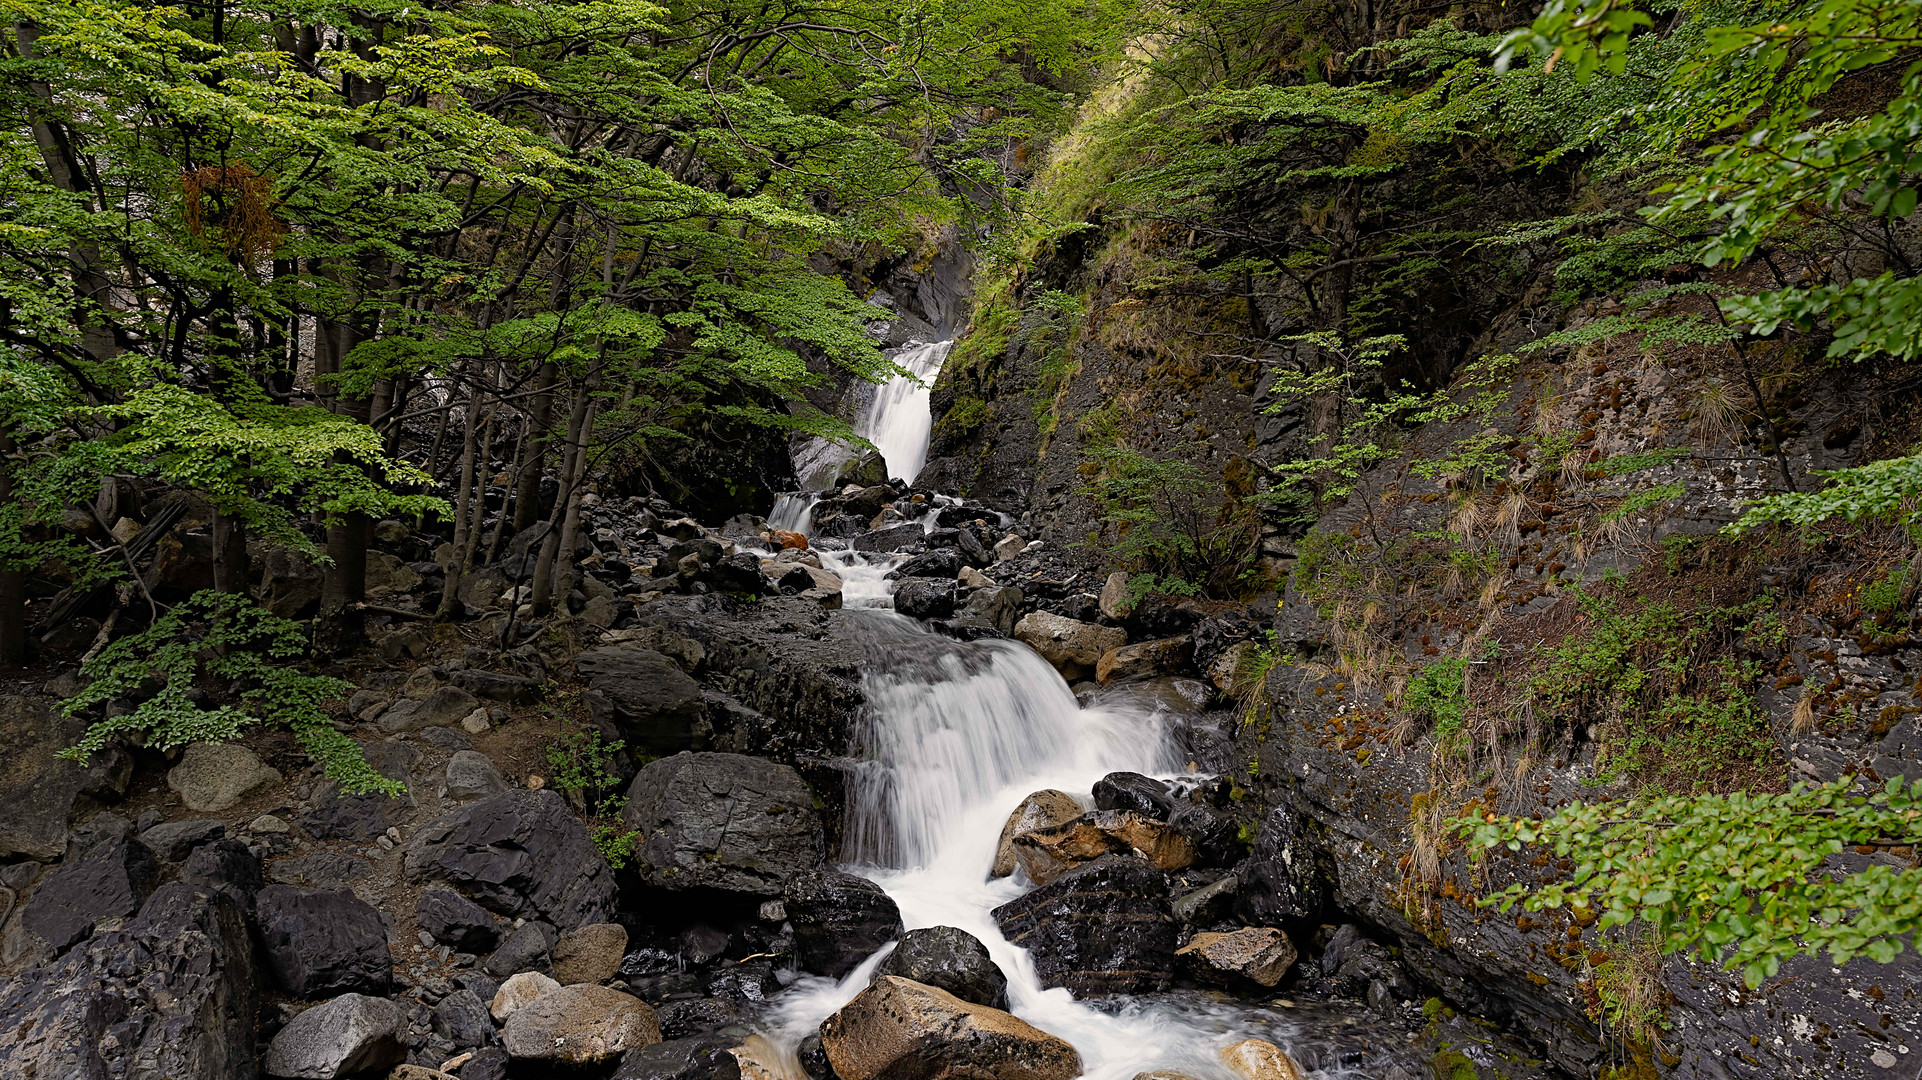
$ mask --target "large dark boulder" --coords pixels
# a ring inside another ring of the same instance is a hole
[[[894,605],[897,612],[913,618],[926,619],[941,618],[951,615],[955,609],[956,586],[952,580],[925,578],[908,578],[898,585],[894,594]]]
[[[925,532],[919,523],[910,522],[871,531],[854,539],[851,545],[854,550],[868,552],[896,552],[921,550],[925,543]]]
[[[965,1001],[1003,1010],[1008,1009],[1007,980],[981,941],[965,931],[954,927],[939,926],[910,931],[902,936],[896,948],[876,970],[875,977],[893,975],[942,989]]]
[[[397,798],[378,793],[351,795],[341,793],[333,782],[326,782],[316,796],[314,809],[301,817],[300,824],[313,837],[325,840],[371,841],[405,820],[414,803],[412,796],[404,793]],[[393,741],[374,741],[360,744],[360,750],[370,765],[384,777],[405,784],[409,781],[412,767],[419,760],[419,751],[408,743]]]
[[[1166,821],[1177,805],[1167,783],[1138,773],[1117,772],[1108,774],[1094,784],[1092,794],[1097,810],[1122,810],[1131,811],[1156,820]]]
[[[54,962],[0,984],[0,1077],[100,1080],[254,1080],[254,1023],[258,1002],[252,941],[241,909],[229,899],[177,882],[156,889],[127,927],[98,935]]]
[[[643,835],[635,860],[638,874],[647,885],[670,890],[710,889],[769,897],[780,896],[786,884],[799,874],[819,867],[824,857],[823,829],[809,788],[794,769],[768,760],[735,754],[683,753],[648,764],[632,780],[622,817],[625,825]]]
[[[710,1034],[670,1040],[628,1051],[611,1080],[739,1080],[741,1073],[739,1062],[730,1050],[742,1042],[742,1036],[730,1034]]]
[[[921,577],[954,580],[965,563],[959,552],[952,548],[938,548],[908,560],[887,575],[891,579],[903,579]]]
[[[435,940],[462,952],[479,953],[491,950],[500,942],[502,923],[496,915],[470,900],[448,889],[436,888],[425,891],[416,905],[416,924]]]
[[[265,963],[283,989],[299,997],[318,997],[347,992],[384,993],[393,978],[385,925],[378,911],[349,892],[274,885],[261,891],[255,902]]]
[[[496,1035],[487,1003],[470,989],[460,989],[446,996],[434,1006],[431,1021],[432,1030],[459,1049],[469,1049],[487,1045],[495,1039]]]
[[[529,791],[516,789],[463,807],[424,825],[407,845],[404,860],[405,873],[417,880],[445,882],[489,909],[505,916],[539,919],[563,929],[607,921],[614,908],[616,888],[612,869],[563,798],[551,789]]]
[[[595,649],[583,654],[575,660],[576,674],[588,684],[583,698],[595,723],[617,728],[630,746],[655,754],[666,754],[693,749],[705,744],[706,727],[701,687],[670,658],[651,649],[623,645]]]
[[[256,897],[265,884],[260,860],[246,844],[232,838],[222,838],[194,849],[181,866],[179,880],[227,895],[252,916]]]
[[[1109,854],[1072,869],[1050,883],[995,909],[994,915],[1011,944],[1029,949],[1044,987],[1067,987],[1078,997],[1095,997],[1166,990],[1171,980],[1177,930],[1169,907],[1167,875],[1138,858]]]
[[[794,956],[802,970],[839,979],[851,972],[878,949],[895,940],[903,928],[898,906],[880,887],[866,878],[828,869],[799,875],[787,884],[784,896],[786,912],[794,933]]]
[[[131,915],[140,909],[155,886],[159,865],[146,845],[124,833],[99,842],[77,859],[58,868],[36,888],[20,918],[23,926],[47,942],[56,951],[63,951],[88,936],[97,922]]]

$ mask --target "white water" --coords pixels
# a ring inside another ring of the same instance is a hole
[[[877,391],[856,431],[874,443],[886,462],[890,476],[913,482],[924,466],[932,429],[931,387],[954,343],[950,341],[910,344],[894,357],[895,362],[906,369],[907,374],[894,376]]]
[[[1168,775],[1181,767],[1163,715],[1137,707],[1093,706],[1083,709],[1055,670],[1027,647],[1006,641],[959,642],[933,634],[893,612],[876,611],[862,620],[871,663],[862,685],[870,707],[861,739],[866,757],[852,781],[845,847],[849,869],[878,882],[898,903],[906,929],[953,925],[979,937],[1008,978],[1011,1012],[1076,1046],[1091,1080],[1125,1080],[1148,1068],[1178,1068],[1198,1077],[1227,1077],[1217,1053],[1242,1037],[1279,1038],[1274,1026],[1252,1022],[1246,1011],[1145,999],[1097,1010],[1061,989],[1043,989],[1029,954],[1004,940],[991,910],[1028,890],[1026,878],[988,879],[998,837],[1006,818],[1026,795],[1044,788],[1064,789],[1087,804],[1093,782],[1112,770]],[[770,1019],[777,1043],[790,1049],[868,984],[886,949],[842,981],[804,977],[780,999]]]
[[[1164,998],[1107,1003],[1105,1011],[1075,1000],[1066,988],[1043,989],[1029,953],[1005,940],[991,911],[1030,888],[1024,876],[989,879],[1001,827],[1023,797],[1044,787],[1064,790],[1089,805],[1093,782],[1115,770],[1167,776],[1182,766],[1163,714],[1135,704],[1081,706],[1058,673],[1027,646],[1005,641],[962,642],[939,636],[891,610],[893,584],[884,577],[904,556],[818,550],[824,566],[842,577],[844,608],[866,609],[857,622],[869,657],[862,684],[868,705],[859,739],[864,758],[852,778],[844,848],[849,869],[879,883],[899,905],[905,929],[953,925],[979,938],[1008,979],[1009,1009],[1026,1021],[1075,1045],[1089,1080],[1125,1080],[1144,1070],[1169,1067],[1206,1080],[1236,1080],[1217,1056],[1223,1047],[1252,1036],[1285,1043],[1289,1025],[1274,1014]],[[913,346],[895,357],[916,379],[893,379],[878,392],[857,430],[882,450],[892,476],[915,477],[924,462],[931,428],[928,389],[952,342]],[[841,981],[803,975],[768,1014],[769,1034],[791,1078],[804,1077],[794,1053],[800,1041],[868,985],[890,944]],[[807,532],[812,496],[783,495],[771,522],[777,526]],[[921,523],[932,529],[940,496]]]
[[[905,370],[878,387],[854,425],[854,433],[869,440],[883,456],[890,477],[913,482],[924,465],[933,423],[930,402],[932,385],[953,345],[953,340],[930,343],[912,342],[893,353],[889,358]],[[794,471],[804,489],[819,490],[828,485],[836,467],[855,456],[847,446],[822,438],[807,438],[793,452]],[[806,503],[786,520],[806,526]],[[791,531],[807,531],[804,526]]]

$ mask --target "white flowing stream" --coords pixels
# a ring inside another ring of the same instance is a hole
[[[899,905],[905,928],[956,926],[980,939],[1007,977],[1010,1006],[1016,1016],[1075,1045],[1091,1080],[1125,1080],[1144,1070],[1171,1067],[1205,1080],[1231,1080],[1218,1051],[1243,1037],[1281,1041],[1289,1027],[1276,1013],[1176,997],[1125,999],[1096,1007],[1075,1000],[1066,988],[1044,989],[1028,952],[1006,941],[991,911],[1032,887],[1024,877],[989,879],[1001,827],[1025,795],[1048,787],[1068,792],[1089,806],[1092,783],[1114,770],[1169,776],[1183,767],[1165,715],[1138,703],[1081,705],[1059,674],[1027,646],[999,639],[965,643],[936,634],[892,610],[892,584],[884,575],[904,557],[816,549],[826,567],[844,579],[844,607],[867,610],[855,619],[870,657],[862,685],[868,705],[859,741],[863,760],[852,778],[844,847],[847,868],[880,884]],[[820,1023],[866,987],[891,945],[841,981],[802,975],[765,1018],[768,1036],[793,1078],[803,1077],[794,1050]],[[882,389],[863,422],[863,433],[884,450],[892,473],[912,477],[924,457],[930,425],[927,391],[898,379]],[[898,358],[911,371],[931,379],[951,343],[942,342]]]

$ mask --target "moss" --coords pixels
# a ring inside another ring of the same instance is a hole
[[[1480,1075],[1473,1061],[1460,1052],[1444,1047],[1430,1059],[1430,1066],[1436,1080],[1478,1080]]]

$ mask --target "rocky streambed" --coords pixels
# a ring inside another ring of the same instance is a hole
[[[341,794],[274,732],[166,757],[129,747],[89,768],[43,756],[67,734],[53,707],[70,675],[7,696],[9,750],[26,765],[4,781],[4,961],[12,975],[0,1000],[0,1072],[13,1077],[525,1077],[1128,1077],[1162,1068],[1197,1077],[1376,1077],[1547,1076],[1525,1047],[1443,1005],[1362,927],[1298,915],[1286,902],[1288,851],[1249,838],[1240,789],[1198,765],[1219,755],[1236,715],[1224,697],[1260,626],[1243,608],[1172,600],[1138,605],[989,509],[896,482],[845,486],[812,505],[810,539],[746,517],[705,526],[658,502],[591,503],[566,612],[534,620],[515,582],[531,539],[462,585],[465,619],[444,626],[405,617],[436,595],[426,551],[396,522],[376,563],[389,570],[370,653],[340,671],[357,685],[335,717],[382,773],[407,785],[402,797]],[[298,597],[297,571],[272,562],[261,595]]]

